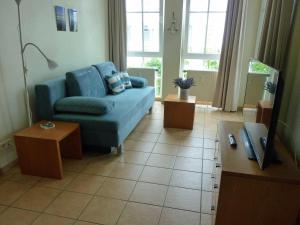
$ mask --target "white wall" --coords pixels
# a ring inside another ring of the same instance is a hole
[[[32,90],[35,84],[41,81],[64,75],[68,71],[73,70],[106,60],[108,56],[107,15],[107,0],[23,0],[21,3],[21,12],[23,31],[23,42],[34,42],[44,50],[48,57],[53,59],[59,64],[59,68],[53,71],[49,71],[47,65],[36,50],[32,48],[28,48],[26,54],[26,63],[29,70],[29,77],[28,79],[31,91],[32,99],[34,101]],[[10,136],[14,132],[27,126],[24,98],[24,91],[21,65],[20,48],[17,29],[17,7],[14,0],[2,0],[0,3],[0,28],[1,32],[0,39],[0,136],[0,142]],[[79,12],[79,32],[60,32],[56,31],[54,8],[55,4],[69,8],[76,8]],[[4,157],[0,152],[0,160]]]
[[[178,93],[178,89],[174,88],[173,81],[174,79],[178,78],[181,71],[181,57],[182,35],[182,22],[183,14],[185,10],[185,0],[165,0],[165,15],[164,22],[165,20],[164,30],[164,34],[163,57],[163,71],[162,75],[163,79],[162,84],[162,100],[169,94],[174,94]],[[172,19],[172,14],[174,11],[177,23],[178,32],[174,34],[169,33],[167,30],[170,26]]]
[[[246,10],[245,30],[244,49],[242,58],[241,62],[242,64],[241,79],[239,97],[239,102],[237,106],[242,107],[244,103],[244,100],[245,92],[250,90],[246,90],[247,82],[248,68],[249,62],[251,58],[255,58],[256,49],[259,42],[257,41],[260,41],[256,39],[261,36],[257,33],[260,33],[259,27],[260,21],[262,17],[260,16],[261,14],[262,0],[249,0],[248,3]]]

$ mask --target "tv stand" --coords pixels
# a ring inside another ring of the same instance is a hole
[[[280,141],[276,140],[275,145],[277,152],[283,163],[281,164],[270,164],[265,170],[261,170],[255,161],[248,160],[242,140],[239,134],[244,125],[242,122],[237,122],[221,121],[218,127],[219,142],[218,150],[220,154],[220,161],[218,164],[220,177],[219,194],[214,205],[217,206],[215,225],[293,225],[297,224],[297,218],[299,218],[300,204],[300,172],[296,167],[293,160],[286,149]],[[228,134],[232,133],[236,138],[238,148],[232,149],[228,142]]]

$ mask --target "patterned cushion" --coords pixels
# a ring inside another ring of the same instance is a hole
[[[106,80],[108,84],[109,88],[113,95],[118,94],[124,91],[125,89],[125,87],[119,75],[116,73],[117,74],[110,75],[105,77]]]
[[[126,89],[128,89],[132,88],[132,85],[130,79],[130,75],[129,77],[128,73],[122,72],[118,72],[120,73],[115,73],[119,75]]]

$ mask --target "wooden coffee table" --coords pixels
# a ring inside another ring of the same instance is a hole
[[[164,103],[164,127],[167,128],[172,128],[189,129],[193,129],[194,118],[196,101],[196,96],[189,96],[187,100],[183,100],[179,99],[177,95],[169,95],[165,98]]]
[[[82,155],[81,141],[79,124],[75,123],[58,122],[54,122],[56,128],[48,129],[41,129],[40,124],[46,121],[41,121],[29,128],[27,128],[19,132],[14,135],[18,157],[18,160],[23,174],[62,179],[63,176],[62,161],[61,157],[81,159]]]

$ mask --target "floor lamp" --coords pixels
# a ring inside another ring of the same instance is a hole
[[[23,46],[22,33],[22,29],[20,11],[20,6],[21,0],[15,0],[16,3],[18,8],[18,16],[19,38],[21,50],[22,67],[23,71],[23,75],[25,91],[25,96],[26,110],[28,121],[28,125],[31,126],[32,126],[32,113],[30,105],[30,101],[29,94],[27,79],[27,73],[28,71],[25,64],[24,54],[27,48],[27,47],[31,46],[38,50],[38,51],[41,55],[47,61],[48,67],[51,70],[55,69],[58,66],[56,62],[48,58],[42,50],[35,44],[31,42],[29,42],[24,45]]]

